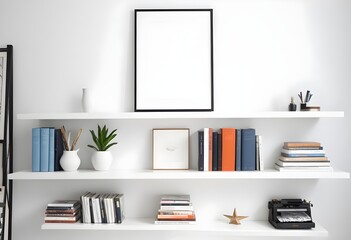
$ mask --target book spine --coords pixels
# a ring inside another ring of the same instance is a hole
[[[209,128],[204,128],[204,171],[209,171]]]
[[[242,171],[254,171],[256,168],[255,155],[256,157],[255,148],[255,129],[242,129],[242,164],[241,162]]]
[[[211,128],[209,128],[209,160],[208,169],[209,167],[208,171],[213,171],[212,167],[213,165],[213,129]]]
[[[121,206],[120,202],[120,198],[119,196],[115,198],[115,202],[116,216],[116,222],[119,224],[123,223],[122,222]]]
[[[198,171],[204,171],[204,132],[202,131],[198,131]]]
[[[235,170],[237,171],[241,171],[241,129],[236,129],[236,165]]]
[[[235,169],[235,142],[235,129],[233,128],[223,128],[222,131],[222,171],[234,171]]]
[[[63,170],[60,164],[60,160],[63,154],[63,144],[61,130],[59,129],[55,129],[55,147],[54,164],[54,171],[61,171]]]
[[[217,132],[213,132],[213,146],[212,163],[212,170],[214,171],[218,171],[218,134]]]
[[[104,201],[104,194],[100,195],[99,199],[100,203],[101,219],[102,223],[107,223],[106,211]]]
[[[218,161],[218,171],[222,171],[222,134],[220,133],[218,133],[218,148],[217,146],[218,153],[218,157],[217,155]]]
[[[259,163],[260,169],[259,169],[260,171],[264,171],[264,162],[262,154],[262,137],[263,136],[259,135],[259,140],[258,138],[259,145],[258,149],[259,151]]]
[[[33,128],[32,131],[32,172],[40,172],[40,128]]]
[[[291,154],[281,153],[281,157],[282,156],[290,158],[294,158],[307,157],[325,157],[325,154]]]
[[[54,165],[55,147],[55,130],[54,128],[50,128],[49,131],[49,167],[49,172],[53,172],[54,170]]]
[[[120,194],[119,196],[120,202],[121,216],[121,222],[123,222],[125,218],[124,207],[124,194]]]
[[[93,203],[93,199],[94,195],[90,197],[89,198],[89,205],[90,213],[91,223],[95,223],[94,212]]]
[[[292,150],[284,149],[284,147],[281,151],[282,153],[289,154],[325,154],[325,151],[323,150]]]
[[[255,159],[256,169],[254,169],[259,171],[260,170],[259,159],[259,137],[257,134],[255,137]]]
[[[41,128],[40,131],[41,135],[40,136],[40,171],[43,172],[48,172],[49,170],[49,128]]]

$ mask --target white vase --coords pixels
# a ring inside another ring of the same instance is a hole
[[[82,106],[83,112],[93,112],[93,105],[94,103],[91,91],[87,88],[83,88],[82,91]]]
[[[80,165],[81,161],[77,153],[78,153],[79,149],[71,151],[64,151],[62,156],[60,160],[60,164],[64,171],[76,171]]]
[[[109,151],[95,151],[92,155],[91,159],[94,169],[98,171],[105,171],[109,170],[112,163],[113,158],[111,152]]]

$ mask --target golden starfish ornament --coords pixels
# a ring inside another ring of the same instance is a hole
[[[238,225],[241,224],[240,220],[247,218],[249,217],[247,216],[238,216],[237,214],[236,207],[233,212],[233,215],[223,215],[226,217],[230,219],[229,225],[230,224],[234,224]]]

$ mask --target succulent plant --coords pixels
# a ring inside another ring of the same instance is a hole
[[[93,140],[96,146],[90,145],[87,146],[94,149],[97,151],[106,151],[112,146],[117,144],[117,142],[110,142],[118,135],[115,133],[117,130],[118,129],[114,129],[111,133],[108,133],[109,129],[108,129],[105,124],[101,129],[100,125],[98,125],[98,129],[97,136],[93,130],[89,130],[91,134]]]

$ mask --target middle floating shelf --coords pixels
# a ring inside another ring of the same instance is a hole
[[[271,169],[272,170],[256,171],[214,172],[205,172],[193,170],[112,170],[103,172],[92,170],[79,170],[75,172],[32,172],[29,170],[16,172],[9,175],[9,179],[14,180],[81,180],[125,180],[156,180],[160,179],[165,180],[191,180],[191,179],[195,180],[199,179],[202,180],[207,179],[211,180],[222,179],[226,180],[233,179],[349,179],[350,175],[349,172],[342,171],[320,172],[305,171],[295,172],[281,172]]]

